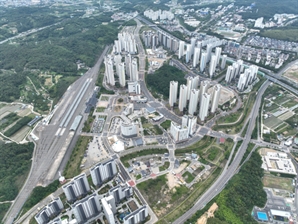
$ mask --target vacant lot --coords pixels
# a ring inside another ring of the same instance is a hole
[[[264,125],[271,129],[273,129],[282,123],[283,121],[273,116],[264,120]]]
[[[298,64],[295,64],[287,70],[283,75],[289,79],[297,83],[298,83]]]
[[[263,181],[264,187],[280,189],[291,191],[293,191],[292,179],[290,178],[285,178],[273,176],[267,175],[266,174],[263,178]]]
[[[71,178],[81,173],[80,165],[89,142],[92,140],[92,137],[86,136],[80,136],[73,150],[70,158],[68,162],[64,171],[64,174],[66,178]]]
[[[143,182],[137,185],[138,188],[144,196],[158,217],[161,217],[168,213],[173,207],[177,206],[179,202],[185,198],[189,193],[189,189],[187,187],[183,186],[176,187],[170,190],[167,184],[167,179],[166,175],[162,175],[153,180],[149,180],[145,182]]]

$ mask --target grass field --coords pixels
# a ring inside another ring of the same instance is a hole
[[[88,144],[92,139],[92,137],[88,136],[80,136],[73,150],[70,158],[68,162],[64,171],[64,176],[67,178],[71,178],[81,173],[80,165],[84,155],[84,153],[87,148]]]
[[[262,36],[265,36],[270,38],[282,40],[289,41],[293,41],[297,42],[298,40],[298,35],[297,37],[298,29],[270,29],[268,30],[263,30],[261,33]]]
[[[264,120],[264,125],[271,129],[275,129],[273,128],[276,127],[282,123],[284,121],[277,119],[279,118],[277,118],[273,116],[271,116],[271,117]]]
[[[150,206],[151,206],[158,217],[162,217],[179,204],[180,200],[181,200],[185,199],[190,192],[188,188],[184,186],[174,187],[176,188],[170,189],[168,188],[166,175],[162,175],[153,180],[149,180],[145,182],[143,182],[137,185],[138,188],[148,202]]]
[[[97,107],[96,110],[96,112],[105,112],[103,111],[107,108],[101,107]]]
[[[193,185],[193,189],[192,190],[187,197],[183,200],[184,199],[179,200],[179,202],[175,209],[170,212],[156,223],[160,224],[163,223],[168,223],[172,222],[182,215],[189,209],[194,205],[197,200],[209,187],[215,180],[218,176],[220,174],[221,170],[220,168],[216,168],[211,175],[205,180],[203,182],[199,182]]]
[[[186,183],[191,183],[194,179],[195,177],[188,171],[187,171],[182,174],[184,175],[182,175]]]
[[[217,147],[213,146],[209,148],[207,152],[208,156],[207,155],[207,159],[213,162],[213,160],[214,162],[216,158],[217,159],[221,152],[221,150]]]
[[[277,176],[266,175],[263,177],[263,181],[264,187],[273,188],[281,189],[291,191],[293,191],[294,188],[292,184],[292,179],[290,178],[277,177]]]
[[[159,171],[163,171],[169,168],[170,164],[171,163],[167,161],[163,163],[165,164],[159,167]]]
[[[167,120],[160,124],[161,126],[162,127],[166,130],[168,130],[169,129],[171,125],[171,121],[169,120]]]

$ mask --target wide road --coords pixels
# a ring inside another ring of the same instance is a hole
[[[224,169],[222,173],[216,181],[201,197],[192,208],[172,223],[177,224],[185,223],[196,211],[201,209],[210,201],[222,190],[223,190],[228,181],[231,179],[237,170],[238,167],[244,154],[251,139],[251,135],[255,125],[256,117],[258,116],[259,110],[261,104],[262,96],[270,83],[269,81],[266,81],[260,88],[258,92],[254,106],[252,110],[251,117],[247,131],[244,139],[242,144],[239,149],[231,165],[226,169]]]
[[[41,122],[35,129],[35,134],[39,139],[36,143],[33,155],[31,169],[26,181],[12,205],[4,218],[5,220],[5,224],[11,224],[20,212],[23,205],[36,185],[46,185],[53,181],[57,175],[58,169],[63,158],[66,152],[72,149],[68,147],[71,143],[74,135],[76,139],[77,134],[69,131],[71,125],[75,117],[80,114],[83,115],[82,124],[88,115],[84,113],[86,107],[85,104],[93,92],[100,65],[102,63],[104,55],[108,52],[109,46],[107,46],[98,60],[94,67],[87,72],[70,86],[58,103],[53,116],[49,125],[46,125]],[[89,83],[86,90],[78,102],[78,106],[73,109],[73,113],[68,115],[70,119],[68,123],[66,122],[64,127],[61,128],[61,122],[67,115],[66,113],[76,98],[79,92],[87,81]]]

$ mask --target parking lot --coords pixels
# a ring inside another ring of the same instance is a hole
[[[108,158],[108,154],[104,147],[105,146],[102,146],[100,137],[94,137],[92,141],[88,145],[88,149],[84,155],[85,164],[84,162],[85,167],[83,168],[88,168],[105,159]]]
[[[94,133],[101,133],[103,129],[105,122],[106,116],[100,116],[96,117],[96,118],[93,124],[92,131]]]

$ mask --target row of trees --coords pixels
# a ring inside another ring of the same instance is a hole
[[[16,133],[18,131],[29,123],[32,119],[31,117],[26,116],[17,121],[15,125],[14,125],[6,131],[4,133],[5,136],[9,137]]]

